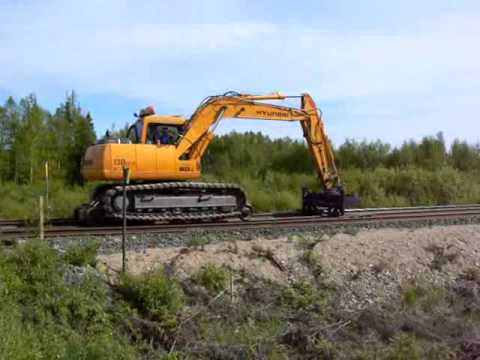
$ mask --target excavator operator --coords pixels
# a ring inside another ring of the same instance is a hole
[[[171,138],[166,127],[163,127],[157,126],[154,133],[154,143],[157,144],[167,145],[171,143]]]

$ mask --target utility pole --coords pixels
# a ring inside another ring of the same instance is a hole
[[[123,179],[124,177],[123,186],[123,199],[122,214],[123,218],[122,237],[122,272],[125,273],[126,269],[126,249],[127,227],[127,219],[126,215],[127,211],[127,190],[126,188],[129,182],[129,168],[125,165],[123,168]]]

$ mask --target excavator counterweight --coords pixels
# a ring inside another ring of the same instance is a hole
[[[82,162],[82,175],[88,181],[122,181],[124,167],[129,167],[131,183],[128,187],[127,218],[134,220],[213,220],[236,216],[245,217],[252,211],[246,195],[238,185],[231,184],[191,182],[201,177],[201,160],[214,136],[215,126],[224,118],[250,119],[300,122],[307,145],[313,158],[316,172],[324,191],[316,193],[303,189],[303,212],[309,214],[325,213],[331,216],[343,215],[345,206],[349,201],[343,190],[335,164],[333,152],[325,131],[321,115],[310,95],[291,96],[300,99],[302,105],[297,108],[271,104],[272,101],[291,98],[282,94],[262,95],[249,95],[231,92],[206,98],[189,119],[176,116],[158,116],[151,106],[141,112],[136,121],[128,130],[126,139],[113,139],[105,138],[88,148]],[[119,218],[122,214],[121,185],[113,183],[101,185],[94,191],[90,202],[76,210],[76,216],[79,221],[90,224],[100,223],[107,219]]]

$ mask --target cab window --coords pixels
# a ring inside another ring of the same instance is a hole
[[[177,126],[172,125],[154,124],[149,124],[147,131],[147,143],[152,144],[173,145],[178,141],[179,135],[179,130]]]

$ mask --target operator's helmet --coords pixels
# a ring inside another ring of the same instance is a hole
[[[150,115],[154,115],[155,113],[155,108],[153,106],[149,106],[140,111],[140,117],[142,117]]]

